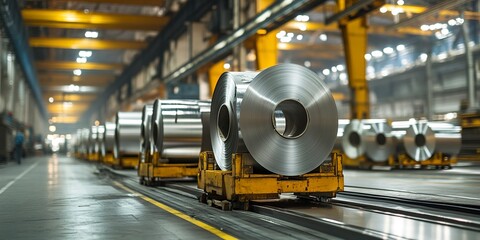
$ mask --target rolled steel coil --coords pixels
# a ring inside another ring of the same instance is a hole
[[[140,140],[142,120],[142,112],[118,112],[116,116],[115,142],[114,147],[114,157],[119,158],[124,155],[138,155],[140,148]]]
[[[233,153],[248,151],[259,166],[267,171],[287,176],[295,176],[310,172],[319,166],[330,154],[336,138],[338,123],[337,110],[331,93],[315,73],[306,68],[291,64],[282,64],[267,69],[259,73],[224,73],[217,84],[213,97],[210,120],[212,124],[210,131],[212,140],[212,147],[219,167],[225,170],[231,169],[231,157]]]
[[[228,72],[221,75],[216,85],[212,98],[210,117],[210,134],[212,147],[217,165],[223,170],[231,170],[232,154],[234,153],[247,152],[240,133],[239,132],[239,124],[238,120],[240,115],[240,107],[246,90],[249,84],[257,74],[253,72]]]
[[[112,122],[106,122],[104,126],[105,132],[104,130],[101,146],[101,153],[102,157],[104,157],[108,154],[113,153],[115,142],[115,134],[116,124]]]
[[[366,129],[366,125],[362,121],[357,119],[352,119],[344,128],[341,143],[343,151],[348,158],[355,159],[365,154],[366,146],[364,138],[364,132]]]
[[[252,81],[245,93],[241,106],[240,127],[243,140],[249,152],[258,163],[268,171],[283,175],[292,176],[304,174],[313,170],[323,163],[330,154],[336,139],[338,124],[338,116],[335,102],[329,90],[320,79],[317,74],[302,66],[291,64],[284,64],[268,68],[259,73]],[[285,124],[282,131],[277,131],[275,121],[275,114],[278,110],[284,114]]]
[[[154,137],[156,151],[160,153],[162,158],[167,159],[172,162],[196,162],[200,151],[202,136],[202,131],[201,112],[209,108],[209,102],[200,102],[197,100],[186,100],[182,101],[176,100],[158,100],[154,102],[152,119],[153,129],[152,133]]]
[[[389,157],[393,155],[396,151],[396,146],[397,142],[395,137],[393,135],[391,126],[386,122],[373,122],[369,124],[369,128],[364,132],[364,137],[366,156],[371,160],[375,162],[383,162],[387,161]]]
[[[450,155],[457,155],[461,147],[461,140],[460,127],[448,123],[440,122],[430,122],[421,120],[423,121],[401,121],[392,123],[394,133],[400,141],[399,150],[406,152],[409,157],[417,161],[423,161],[432,157],[435,152],[439,152]]]
[[[153,112],[153,104],[148,104],[143,107],[142,112],[142,123],[141,127],[140,148],[140,160],[141,162],[145,162],[145,156],[146,154],[150,154],[151,138],[151,119]]]
[[[88,151],[87,149],[88,154],[93,154],[97,152],[98,152],[98,143],[97,139],[98,135],[98,127],[96,126],[92,126],[90,127],[89,136],[87,142],[88,148],[87,146]]]

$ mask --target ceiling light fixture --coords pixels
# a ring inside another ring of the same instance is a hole
[[[88,38],[97,38],[98,36],[98,32],[94,31],[86,31],[85,33],[85,37]]]

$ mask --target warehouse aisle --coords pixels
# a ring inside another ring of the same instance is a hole
[[[58,157],[54,155],[50,157],[27,158],[22,165],[10,164],[0,166],[0,234],[7,239],[66,239],[70,238],[81,239],[205,239],[214,239],[214,235],[153,205],[133,196],[124,190],[114,187],[106,180],[102,180],[95,174],[96,168],[92,165],[67,157]]]

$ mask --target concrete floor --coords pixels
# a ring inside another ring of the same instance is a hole
[[[215,235],[132,195],[122,189],[113,187],[109,179],[101,179],[95,174],[96,170],[93,164],[89,164],[72,158],[51,156],[25,159],[21,166],[14,163],[0,166],[0,239],[216,239]]]
[[[411,199],[438,200],[447,202],[467,204],[480,206],[480,166],[475,165],[471,166],[454,166],[454,168],[449,170],[403,170],[381,171],[355,170],[344,170],[345,182],[345,190],[350,191],[365,192],[374,194],[400,196]]]

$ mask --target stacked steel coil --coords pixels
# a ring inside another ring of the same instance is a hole
[[[108,154],[113,154],[114,147],[115,141],[115,134],[116,124],[112,122],[106,122],[104,126],[105,131],[104,129],[101,145],[101,156],[104,157]]]
[[[118,112],[116,116],[116,125],[114,141],[114,149],[113,153],[115,158],[119,158],[126,155],[138,155],[139,151],[142,120],[142,112]]]
[[[209,109],[210,103],[196,100],[156,100],[153,105],[153,111],[151,120],[153,141],[152,150],[159,152],[162,159],[171,162],[196,162],[200,151],[202,136],[202,131],[201,112]]]
[[[269,68],[259,73],[224,73],[220,78],[217,84],[213,95],[210,119],[211,126],[210,130],[213,151],[218,165],[223,170],[231,170],[232,154],[236,153],[247,152],[251,154],[256,164],[255,168],[287,176],[296,176],[310,172],[322,164],[332,150],[336,138],[338,122],[336,106],[331,93],[315,73],[301,66],[290,64],[284,64]]]
[[[461,140],[460,127],[449,123],[439,122],[415,121],[403,121],[393,122],[390,126],[385,119],[373,119],[359,120],[356,119],[352,120],[340,120],[336,148],[341,149],[347,157],[354,159],[365,156],[370,160],[374,162],[386,162],[390,156],[405,153],[411,158],[417,161],[423,161],[432,157],[434,153],[439,152],[450,155],[454,155],[458,154],[461,144]]]
[[[392,126],[399,141],[399,151],[404,152],[411,158],[417,161],[423,161],[432,157],[434,153],[439,152],[450,155],[457,155],[461,147],[461,133],[460,135],[461,128],[450,123],[438,122],[415,121],[404,122],[393,122]]]
[[[153,105],[149,104],[148,104],[143,107],[142,112],[142,123],[141,127],[140,148],[140,161],[145,163],[145,159],[148,154],[149,154],[150,150],[151,142],[151,120],[153,112]]]

